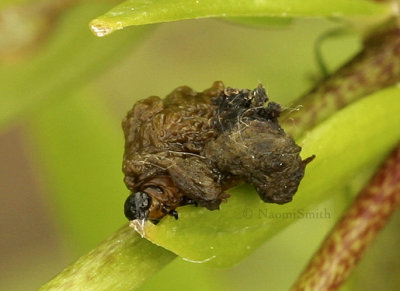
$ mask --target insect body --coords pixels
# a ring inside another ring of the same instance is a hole
[[[205,207],[210,210],[218,209],[220,204],[230,196],[224,191],[243,180],[255,186],[256,190],[264,201],[282,204],[291,201],[303,176],[306,164],[311,161],[312,157],[302,161],[299,155],[301,149],[280,127],[277,120],[281,110],[278,104],[271,102],[264,106],[268,99],[261,85],[253,91],[225,88],[221,82],[215,82],[211,88],[199,93],[187,87],[179,87],[163,100],[157,97],[151,97],[137,102],[122,123],[125,135],[125,151],[123,165],[126,185],[132,193],[125,202],[125,214],[128,219],[147,219],[156,223],[167,214],[178,217],[176,208],[183,205],[194,204]]]

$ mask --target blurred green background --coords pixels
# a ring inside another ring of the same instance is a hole
[[[315,60],[314,44],[317,38],[342,24],[321,19],[297,20],[287,26],[279,27],[246,26],[238,23],[219,20],[195,20],[125,29],[105,38],[97,38],[90,33],[87,25],[92,18],[102,13],[113,5],[109,2],[95,1],[60,10],[52,15],[28,13],[19,18],[18,10],[8,10],[0,15],[0,31],[4,37],[0,42],[1,65],[0,70],[0,229],[0,290],[34,290],[125,223],[122,206],[128,192],[122,181],[121,167],[123,148],[123,137],[120,123],[125,114],[137,100],[153,95],[164,96],[179,85],[188,85],[199,91],[207,88],[216,80],[222,80],[228,87],[253,88],[261,82],[273,100],[289,106],[290,102],[311,87],[321,76]],[[304,219],[297,222],[266,243],[242,262],[232,268],[221,270],[211,269],[178,258],[153,278],[144,284],[141,290],[240,290],[287,290],[338,217],[346,204],[346,192],[321,206],[331,214],[328,219]],[[400,217],[396,217],[380,237],[343,290],[396,290],[400,286],[398,257],[384,251],[398,247]],[[324,58],[330,70],[337,68],[360,48],[360,36],[351,34],[326,40],[321,46]],[[33,42],[17,35],[27,31],[37,36]],[[16,17],[4,17],[15,12]]]

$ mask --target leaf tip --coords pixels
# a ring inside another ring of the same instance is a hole
[[[115,29],[112,27],[103,22],[95,20],[92,20],[89,25],[90,29],[95,36],[99,37],[103,37],[108,35],[112,33]]]

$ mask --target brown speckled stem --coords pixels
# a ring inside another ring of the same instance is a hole
[[[97,247],[60,273],[55,278],[45,285],[39,290],[120,290],[133,290],[142,284],[145,280],[153,275],[176,257],[176,255],[144,239],[133,229],[126,225],[109,237]]]
[[[340,286],[347,278],[356,265],[368,246],[369,246],[383,226],[387,223],[392,214],[398,207],[400,200],[400,144],[391,156],[387,160],[365,189],[361,192],[354,202],[334,228],[325,241],[319,250],[314,256],[305,270],[294,285],[293,290],[337,290]]]
[[[365,40],[364,49],[337,71],[323,80],[309,92],[289,106],[292,108],[298,108],[298,110],[289,110],[285,111],[281,118],[281,124],[289,134],[290,134],[296,139],[309,130],[342,108],[355,101],[378,90],[394,84],[400,81],[400,28],[392,22],[385,27],[381,29]]]

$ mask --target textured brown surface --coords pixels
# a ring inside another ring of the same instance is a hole
[[[243,180],[253,185],[264,201],[282,204],[291,201],[304,174],[304,169],[310,159],[302,161],[299,155],[301,150],[279,125],[277,120],[281,110],[280,105],[273,102],[264,107],[268,99],[261,85],[254,90],[225,88],[221,82],[215,82],[211,88],[199,93],[187,87],[179,87],[163,100],[158,97],[150,97],[136,103],[123,122],[123,127],[126,141],[123,168],[126,186],[134,193],[146,193],[152,201],[142,194],[131,197],[126,209],[132,206],[132,212],[142,214],[137,218],[147,218],[153,220],[158,220],[167,214],[176,215],[175,208],[179,206],[194,203],[212,210],[217,209],[222,201],[230,196],[223,191],[234,183]],[[149,214],[145,214],[150,204]]]

